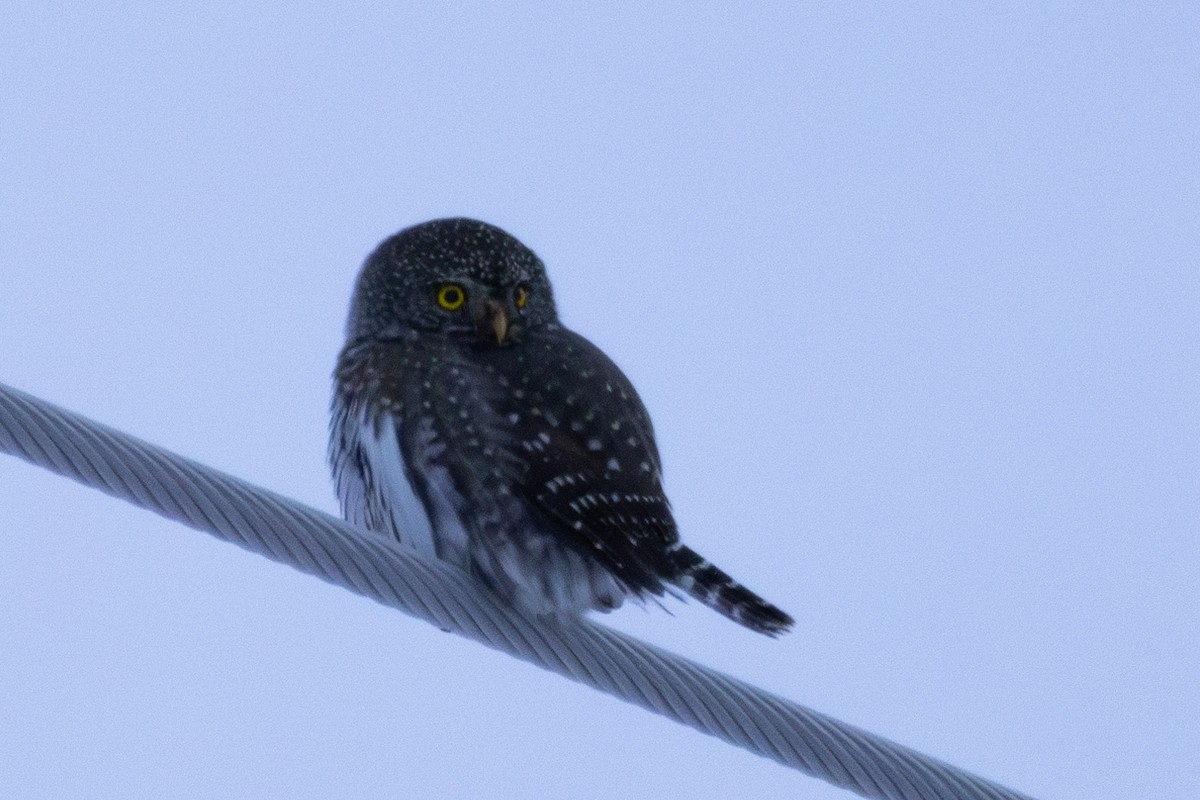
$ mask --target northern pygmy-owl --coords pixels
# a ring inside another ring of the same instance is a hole
[[[771,636],[786,632],[794,621],[682,544],[662,487],[660,462],[649,416],[627,377],[598,348],[560,323],[541,259],[512,236],[489,224],[462,218],[430,221],[404,230],[379,244],[359,275],[335,376],[329,457],[343,513],[351,523],[391,536],[429,555],[466,568],[507,600],[535,613],[577,614],[590,609],[611,610],[628,597],[643,599],[679,589],[740,624]]]

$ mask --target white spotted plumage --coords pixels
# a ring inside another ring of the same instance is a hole
[[[536,613],[575,613],[616,608],[624,599],[660,596],[677,587],[746,627],[773,636],[788,630],[793,621],[682,544],[662,487],[658,454],[649,417],[630,382],[600,350],[559,323],[543,266],[534,254],[503,231],[478,221],[438,220],[410,228],[385,241],[368,260],[360,276],[336,373],[329,457],[345,517],[470,571],[501,596]]]

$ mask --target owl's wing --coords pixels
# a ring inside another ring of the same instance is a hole
[[[677,570],[671,556],[679,545],[679,537],[669,504],[660,487],[651,481],[626,479],[602,468],[570,436],[550,434],[550,441],[531,465],[528,476],[533,505],[561,536],[579,549],[595,556],[620,580],[636,591],[662,595],[665,578],[673,577]]]
[[[514,482],[526,502],[563,541],[604,564],[614,575],[637,593],[662,594],[668,581],[678,573],[679,536],[661,481],[659,458],[649,417],[635,390],[619,368],[590,342],[566,330],[558,331],[553,357],[521,359],[522,385],[532,387],[519,399],[501,401],[506,418],[512,420],[510,445],[519,454],[523,473]]]

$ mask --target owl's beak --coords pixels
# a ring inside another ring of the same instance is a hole
[[[488,299],[483,301],[477,309],[476,318],[477,328],[480,334],[485,336],[490,333],[494,334],[498,345],[503,345],[509,331],[509,322],[506,310],[501,303],[493,299]]]

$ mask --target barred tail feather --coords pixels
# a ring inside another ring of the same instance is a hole
[[[789,631],[794,624],[793,618],[734,580],[727,574],[689,548],[681,546],[674,553],[677,569],[677,576],[674,582],[695,599],[730,619],[754,631],[774,637]]]

